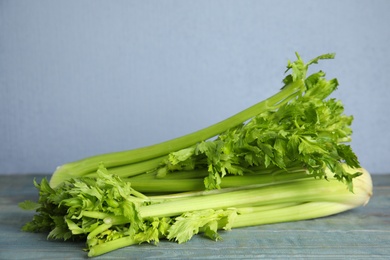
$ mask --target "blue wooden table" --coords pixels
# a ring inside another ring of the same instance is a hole
[[[181,245],[171,242],[163,241],[157,246],[145,244],[124,248],[96,258],[97,259],[252,259],[257,258],[274,259],[301,258],[352,259],[390,259],[390,175],[373,175],[374,195],[367,206],[329,217],[312,220],[235,229],[231,231],[221,231],[222,241],[214,242],[200,235],[195,236],[191,241]],[[28,175],[0,176],[0,259],[83,259],[87,258],[83,243],[48,241],[45,234],[28,233],[20,231],[23,224],[31,220],[34,213],[19,209],[17,204],[27,199],[37,200],[37,191],[31,182],[35,176],[39,182],[43,175]]]

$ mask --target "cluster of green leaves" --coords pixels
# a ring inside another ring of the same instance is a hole
[[[49,232],[48,238],[55,239],[61,239],[66,240],[70,239],[74,240],[83,239],[83,237],[77,236],[73,236],[67,225],[67,224],[63,216],[67,214],[67,208],[61,205],[62,200],[70,198],[65,194],[60,192],[56,192],[50,187],[46,177],[39,183],[34,179],[34,185],[39,191],[39,198],[38,202],[29,201],[25,201],[19,204],[22,209],[29,210],[35,210],[37,213],[30,222],[24,225],[22,229],[23,231],[42,232]]]
[[[197,234],[202,231],[205,235],[213,240],[220,240],[221,238],[217,230],[222,228],[226,230],[230,230],[237,214],[237,210],[232,208],[224,210],[222,209],[210,209],[188,212],[183,213],[183,214],[176,218],[173,224],[167,237],[168,239],[177,241],[179,243],[183,243],[189,241],[193,235]]]
[[[126,241],[126,246],[145,242],[158,244],[161,238],[172,240],[182,243],[190,240],[192,236],[200,232],[215,240],[219,238],[217,231],[221,226],[229,230],[229,221],[235,214],[234,210],[216,210],[211,209],[165,217],[161,216],[140,216],[140,207],[147,207],[155,203],[162,203],[159,201],[155,202],[132,188],[130,182],[125,182],[115,175],[110,174],[102,164],[97,171],[98,178],[87,177],[68,180],[53,189],[48,184],[47,180],[43,179],[39,185],[36,181],[35,186],[39,190],[40,196],[38,203],[27,201],[20,203],[20,207],[27,210],[36,210],[38,214],[34,216],[32,221],[23,226],[23,230],[34,232],[49,232],[48,239],[77,240],[86,240],[87,248],[96,254],[95,250],[106,250],[111,251],[120,247],[119,241]],[[98,248],[103,245],[102,249]]]
[[[97,172],[99,178],[91,178],[87,177],[83,178],[71,179],[63,183],[54,189],[49,186],[47,180],[43,179],[40,184],[35,182],[35,186],[39,189],[40,196],[37,204],[27,201],[21,204],[21,207],[27,209],[36,209],[39,214],[34,216],[33,220],[25,225],[23,229],[27,231],[50,231],[48,238],[57,239],[85,239],[87,236],[89,246],[106,241],[116,239],[131,234],[151,231],[143,229],[146,225],[139,215],[139,207],[147,202],[147,197],[132,189],[129,182],[124,182],[114,175],[109,174],[102,165]],[[154,237],[158,240],[158,232]],[[109,229],[115,224],[115,229]]]
[[[345,171],[341,164],[345,163],[352,167],[359,167],[359,163],[350,146],[344,143],[349,140],[352,133],[351,126],[353,116],[345,116],[342,102],[328,96],[338,87],[337,79],[326,80],[324,72],[320,71],[313,74],[306,78],[307,67],[322,58],[332,58],[334,55],[325,55],[317,58],[306,64],[298,57],[296,62],[288,64],[288,69],[293,71],[284,80],[285,86],[298,82],[302,82],[304,87],[302,92],[288,102],[274,109],[270,109],[257,115],[247,122],[221,133],[216,139],[203,141],[191,147],[171,153],[167,159],[164,166],[170,171],[179,170],[208,169],[209,175],[204,181],[207,189],[219,188],[223,177],[229,174],[242,175],[260,167],[266,168],[273,167],[286,170],[293,166],[299,165],[306,168],[310,174],[317,178],[325,176],[324,170],[329,167],[338,179],[346,182],[352,191],[352,179],[360,174],[351,174]]]

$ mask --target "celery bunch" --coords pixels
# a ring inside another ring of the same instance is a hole
[[[343,103],[328,96],[339,86],[336,79],[326,80],[324,72],[320,71],[307,76],[309,66],[323,59],[332,59],[334,54],[321,55],[305,64],[297,53],[297,60],[288,64],[283,88],[273,96],[223,121],[194,133],[152,146],[126,151],[94,156],[60,166],[54,173],[49,182],[45,179],[39,184],[34,183],[41,194],[38,203],[26,201],[20,205],[24,208],[37,210],[38,214],[23,229],[27,231],[47,231],[52,239],[86,239],[89,256],[96,256],[122,247],[145,242],[158,243],[160,239],[168,239],[182,243],[190,240],[193,235],[200,232],[213,239],[219,239],[218,230],[328,216],[366,204],[372,194],[372,183],[369,173],[360,166],[357,157],[347,143],[351,140],[352,131],[350,126],[353,118],[344,114]]]

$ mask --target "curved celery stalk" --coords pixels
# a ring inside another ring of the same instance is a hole
[[[192,191],[186,194],[192,194],[196,191],[200,191],[204,190],[204,184],[203,175],[200,174],[200,177],[187,179],[181,178],[174,179],[140,178],[122,179],[130,182],[132,187],[138,191],[146,194],[155,192],[162,193],[174,193],[181,192],[181,194],[173,194],[160,196],[168,198],[168,196],[172,197],[185,196],[185,191]],[[266,185],[279,183],[306,178],[314,178],[308,174],[304,168],[290,168],[279,174],[257,174],[238,176],[225,176],[221,184],[221,188],[228,188],[235,187],[250,186],[254,184],[259,185]]]
[[[68,163],[58,167],[50,179],[50,185],[54,187],[66,180],[72,178],[81,177],[96,171],[100,163],[104,163],[105,168],[109,168],[127,165],[127,170],[131,171],[132,164],[137,168],[139,163],[143,163],[144,169],[138,169],[139,173],[153,169],[159,165],[159,161],[148,161],[152,159],[165,156],[171,152],[182,149],[195,144],[201,141],[209,139],[230,128],[238,125],[258,114],[265,111],[276,108],[289,101],[304,90],[304,84],[303,80],[297,80],[286,86],[276,94],[267,99],[252,106],[220,122],[190,134],[185,135],[165,142],[132,150],[103,154],[90,157],[73,162]]]
[[[261,207],[256,210],[256,207],[252,207],[247,209],[242,209],[242,214],[239,214],[232,225],[233,228],[277,223],[304,220],[328,216],[336,214],[355,208],[366,205],[373,194],[373,186],[370,174],[363,168],[361,168],[362,175],[354,179],[354,194],[342,188],[337,191],[327,194],[323,194],[322,199],[317,196],[308,198],[308,201],[292,206],[274,209],[270,210],[265,207],[262,211]],[[324,186],[320,192],[326,192],[327,186],[340,186],[340,183],[334,183],[333,182]]]
[[[353,194],[347,189],[343,183],[333,178],[326,180],[319,180],[311,178],[304,178],[286,182],[257,187],[255,186],[244,186],[239,190],[226,192],[222,189],[217,191],[203,192],[201,196],[188,197],[176,199],[159,204],[155,204],[140,208],[140,214],[143,218],[150,217],[159,217],[174,216],[186,212],[208,209],[208,208],[217,209],[235,207],[244,207],[247,205],[274,205],[279,203],[283,203],[315,201],[323,201],[336,202],[358,206],[366,204],[371,196],[372,192],[372,184],[370,175],[364,170],[360,169],[362,176],[357,177],[354,183],[355,190]],[[347,168],[348,171],[354,171],[358,169]]]
[[[297,221],[329,216],[362,206],[366,205],[372,195],[372,182],[370,174],[363,168],[358,170],[363,174],[354,179],[354,193],[349,192],[344,185],[336,179],[322,180],[304,179],[261,188],[229,192],[218,190],[206,192],[201,195],[176,199],[158,204],[145,206],[140,208],[140,213],[143,218],[170,216],[178,216],[182,213],[190,212],[194,214],[205,212],[210,209],[220,209],[224,211],[234,211],[238,214],[228,224],[225,219],[218,219],[218,229],[228,229],[275,223]],[[93,257],[124,247],[140,243],[130,235],[115,240],[95,245],[90,247],[88,256]],[[185,242],[190,239],[190,235],[184,242],[175,236],[188,231],[182,230],[174,223],[168,230],[168,239],[174,239],[180,243]],[[196,219],[187,219],[185,214],[175,220],[184,222],[190,227]],[[90,212],[88,216],[106,219],[111,217],[106,214]],[[118,223],[125,223],[125,219],[112,216],[113,219],[119,219]],[[208,226],[199,226],[199,232],[206,231]],[[211,210],[211,214],[216,211]]]

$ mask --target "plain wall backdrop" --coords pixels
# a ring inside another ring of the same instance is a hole
[[[287,60],[295,60],[295,52],[299,53],[305,61],[324,53],[336,52],[336,59],[321,62],[312,69],[324,70],[329,78],[337,78],[341,86],[332,96],[343,101],[347,114],[354,114],[352,146],[362,165],[374,174],[389,173],[390,122],[389,117],[390,29],[390,0],[358,1],[347,0],[295,1],[47,1],[2,1],[0,7],[0,174],[51,173],[61,164],[97,154],[130,149],[153,144],[192,132],[224,119],[276,93],[281,86]]]

